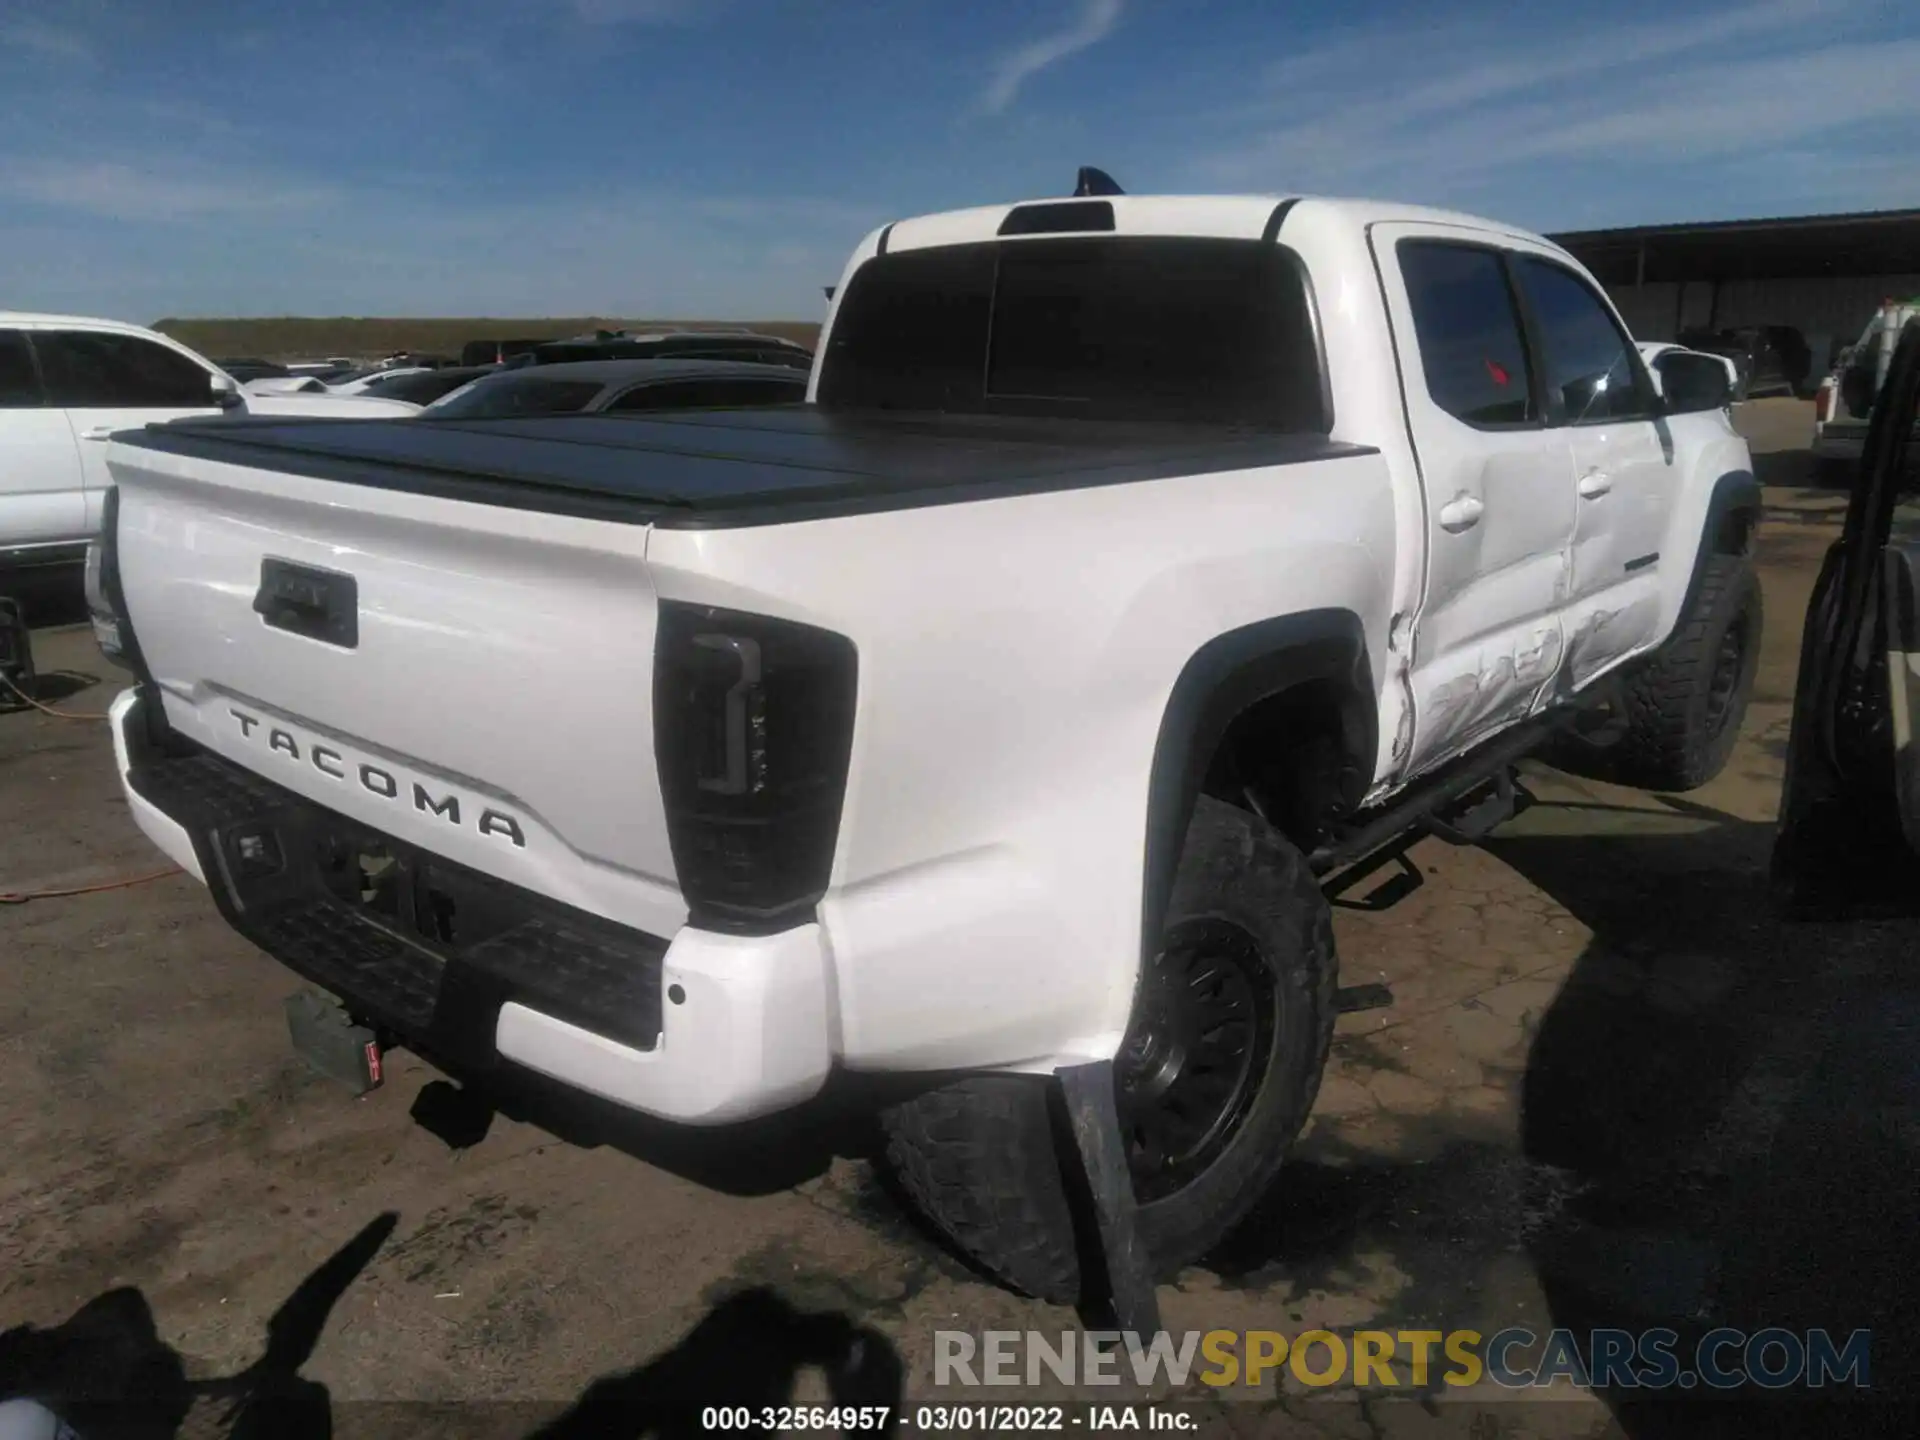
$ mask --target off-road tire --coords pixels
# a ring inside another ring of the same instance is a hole
[[[1694,789],[1717,777],[1730,757],[1753,686],[1763,629],[1763,606],[1759,582],[1748,557],[1734,555],[1708,556],[1698,583],[1673,637],[1647,662],[1623,679],[1626,733],[1604,753],[1605,778],[1647,790],[1676,792]],[[1716,705],[1714,680],[1723,660],[1722,645],[1735,627],[1741,628],[1739,659],[1731,693]]]
[[[1337,966],[1328,904],[1301,853],[1257,817],[1204,795],[1196,806],[1169,902],[1165,933],[1192,919],[1225,920],[1252,940],[1269,985],[1262,1010],[1273,1018],[1266,1064],[1223,1150],[1185,1187],[1139,1207],[1138,1227],[1160,1276],[1169,1277],[1216,1246],[1266,1192],[1313,1107],[1333,1031]],[[1079,1298],[1081,1269],[1063,1164],[1077,1167],[1071,1139],[1052,1113],[1057,1086],[1044,1076],[984,1075],[961,1079],[893,1106],[882,1115],[888,1165],[909,1198],[956,1247],[1003,1282],[1036,1298],[1065,1304]]]

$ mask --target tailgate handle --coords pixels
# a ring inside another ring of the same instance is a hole
[[[348,649],[357,648],[358,632],[357,582],[353,575],[301,565],[269,556],[261,560],[261,580],[252,606],[268,626]]]

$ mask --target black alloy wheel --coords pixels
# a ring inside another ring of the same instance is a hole
[[[1218,1159],[1245,1117],[1265,1073],[1273,1041],[1273,981],[1254,938],[1241,927],[1221,917],[1196,917],[1177,924],[1142,979],[1134,1017],[1116,1060],[1115,1075],[1120,1125],[1137,1199],[1146,1204],[1186,1188]]]

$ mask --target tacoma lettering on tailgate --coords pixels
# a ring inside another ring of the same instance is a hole
[[[243,739],[285,758],[290,763],[308,765],[334,780],[356,784],[374,796],[398,804],[409,804],[417,811],[438,816],[456,826],[471,822],[479,834],[499,836],[524,849],[526,843],[524,828],[514,816],[494,808],[479,806],[453,792],[436,794],[418,780],[403,778],[381,765],[351,758],[324,743],[296,736],[292,731],[230,706],[229,713],[237,722]]]

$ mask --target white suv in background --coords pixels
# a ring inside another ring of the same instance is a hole
[[[130,325],[85,318],[0,312],[0,566],[78,561],[99,526],[102,501],[110,481],[104,463],[105,440],[112,432],[191,415],[209,415],[238,402],[237,384],[199,356],[161,335]]]
[[[259,414],[390,416],[415,413],[419,406],[372,398],[280,396],[267,400],[242,394],[237,382],[208,360],[160,333],[111,320],[0,311],[0,570],[80,561],[99,527],[104,494],[110,482],[104,462],[105,440],[115,431],[139,428],[149,423],[230,410]]]

